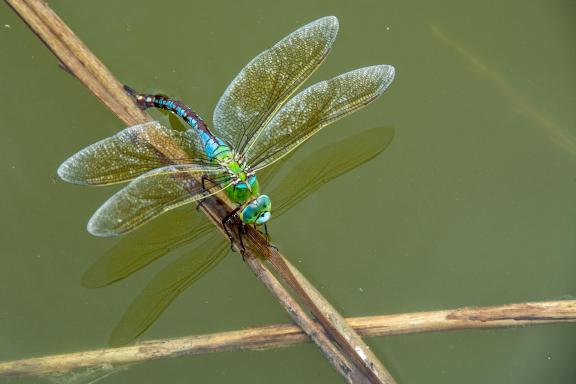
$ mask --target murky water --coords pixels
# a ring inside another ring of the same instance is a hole
[[[363,66],[382,63],[395,65],[398,77],[385,95],[368,108],[329,127],[310,141],[277,175],[290,175],[313,152],[370,128],[381,127],[396,134],[383,154],[320,189],[271,224],[275,242],[346,316],[354,316],[568,298],[576,294],[576,94],[575,3],[571,1],[509,2],[295,1],[287,2],[250,1],[234,2],[82,2],[50,1],[51,5],[120,80],[142,90],[162,92],[184,100],[208,119],[222,91],[246,62],[292,30],[320,16],[334,14],[340,19],[340,32],[332,53],[308,84]],[[95,239],[84,230],[88,217],[118,187],[92,188],[73,186],[57,179],[55,171],[60,162],[75,151],[123,128],[122,124],[73,78],[58,68],[53,57],[5,4],[0,7],[0,127],[0,175],[3,181],[0,191],[0,361],[107,346],[123,315],[150,282],[190,256],[199,243],[187,243],[125,279],[105,287],[94,271],[115,248],[129,254],[141,244],[125,239]],[[369,339],[369,343],[401,383],[576,383],[576,330],[569,324],[483,332],[466,331]],[[140,339],[164,338],[221,331],[288,321],[288,317],[235,254],[230,254],[191,288],[180,294]],[[134,366],[103,379],[102,383],[263,382],[334,382],[340,379],[311,344],[275,351],[230,353],[179,358]],[[151,230],[142,227],[139,235],[145,239],[185,228],[186,215],[176,211]],[[44,379],[21,378],[7,382],[44,383]]]

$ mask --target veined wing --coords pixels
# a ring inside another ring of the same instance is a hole
[[[127,128],[110,137],[93,144],[76,153],[65,161],[58,169],[58,174],[63,180],[78,184],[101,185],[112,184],[132,179],[153,169],[176,163],[211,164],[204,153],[198,140],[193,132],[181,132],[167,128],[155,121]],[[165,153],[160,153],[156,147],[162,148]]]
[[[304,90],[287,102],[262,131],[258,137],[254,137],[249,143],[245,157],[249,167],[255,170],[264,168],[287,154],[325,126],[363,107],[381,95],[391,83],[394,77],[394,67],[387,65],[379,65],[355,70],[316,84]]]
[[[279,217],[295,204],[301,201],[327,183],[374,158],[387,148],[393,140],[394,134],[394,128],[373,128],[349,138],[345,139],[314,152],[296,165],[293,169],[276,187],[270,194],[273,201],[273,218]]]
[[[220,99],[214,111],[213,122],[217,135],[226,141],[239,153],[243,153],[248,140],[258,132],[280,106],[296,89],[319,65],[327,55],[335,39],[338,29],[338,22],[336,17],[331,16],[319,19],[304,26],[287,36],[271,48],[261,53],[245,66],[228,87]]]
[[[276,162],[270,166],[263,169],[257,174],[261,190],[262,191],[269,191],[269,186],[272,180],[274,180],[274,176],[282,169],[283,165],[289,162],[293,155],[297,153],[297,150],[294,150],[280,160]]]
[[[216,166],[173,165],[156,169],[138,177],[106,201],[94,214],[88,222],[87,228],[90,233],[96,236],[115,236],[131,230],[168,210],[184,204],[202,199],[227,187],[230,183],[228,175],[222,174],[222,169]],[[200,182],[196,181],[193,176],[205,174],[218,184],[207,181],[204,189]]]

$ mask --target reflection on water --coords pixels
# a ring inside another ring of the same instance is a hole
[[[382,156],[325,187],[269,227],[276,241],[291,239],[289,256],[299,256],[300,266],[346,315],[354,316],[549,299],[575,295],[576,160],[570,135],[553,134],[534,112],[576,135],[575,92],[576,87],[575,0],[483,2],[326,1],[265,2],[197,2],[115,2],[104,8],[102,2],[53,0],[49,3],[121,81],[139,88],[161,83],[164,89],[145,89],[177,95],[208,117],[232,77],[250,59],[301,23],[327,13],[339,16],[343,30],[330,57],[310,83],[368,63],[394,62],[402,75],[385,102],[343,121],[302,148],[306,154],[329,143],[325,141],[378,125],[395,125],[398,136]],[[130,278],[103,289],[89,291],[78,287],[81,275],[114,244],[129,239],[100,240],[85,232],[85,222],[113,189],[76,188],[56,180],[55,169],[78,143],[90,143],[116,132],[120,122],[75,80],[56,67],[54,57],[6,6],[0,26],[0,62],[2,189],[2,256],[0,260],[0,353],[2,360],[99,348],[129,305],[161,269],[193,249],[204,236],[180,246],[175,238],[202,223],[203,217],[191,208],[174,226],[168,220],[154,229],[164,233],[141,243],[162,249],[174,241],[178,249]],[[397,368],[399,383],[576,383],[576,333],[570,324],[501,331],[444,333],[369,340],[377,355]],[[337,378],[312,345],[266,353],[240,352],[148,363],[97,383],[264,382],[286,383],[301,382],[333,383]],[[235,253],[202,280],[169,308],[174,316],[163,315],[153,326],[157,336],[188,328],[190,309],[196,312],[197,329],[212,331],[211,317],[219,328],[284,318],[284,312],[254,284],[249,273],[236,275],[241,259]],[[350,189],[364,193],[357,202],[366,203],[350,223],[345,210],[334,208]],[[118,278],[104,272],[86,285],[106,284]],[[235,293],[219,281],[219,277],[238,277]],[[229,317],[230,311],[241,308],[249,297],[253,310]],[[37,379],[5,378],[6,383],[45,383]],[[204,299],[205,291],[232,303]],[[452,40],[470,54],[467,58],[446,40]],[[508,88],[502,86],[488,70],[496,70]],[[293,167],[292,161],[276,177],[275,183]],[[428,23],[435,24],[446,39],[433,32]],[[125,249],[124,258],[134,254]]]
[[[229,245],[216,230],[196,242],[194,247],[184,255],[157,273],[139,295],[134,299],[113,331],[109,343],[113,346],[123,345],[130,342],[145,331],[164,311],[167,307],[176,297],[218,264],[229,252]]]
[[[126,235],[90,267],[85,273],[82,279],[82,284],[89,288],[96,288],[105,286],[122,279],[143,268],[150,263],[174,250],[192,242],[208,232],[213,227],[203,215],[196,213],[195,205],[189,205],[159,217],[151,224],[142,227],[136,231]]]
[[[457,42],[436,25],[430,24],[429,26],[434,36],[451,48],[456,52],[482,75],[492,81],[498,88],[511,102],[519,113],[529,120],[535,122],[548,131],[553,142],[572,154],[576,154],[576,137],[568,130],[560,126],[549,116],[535,107],[523,94],[519,92],[503,74],[496,69],[486,64],[476,55]]]
[[[124,278],[136,272],[155,260],[187,244],[194,242],[194,247],[183,256],[167,266],[156,275],[130,305],[111,335],[110,345],[123,345],[133,340],[149,328],[175,298],[219,263],[228,252],[229,246],[201,214],[194,212],[194,208],[186,207],[171,214],[161,217],[122,239],[88,269],[82,280],[83,284],[88,287],[102,287]],[[273,218],[277,218],[328,182],[374,158],[390,145],[394,136],[394,128],[373,128],[335,143],[315,152],[302,160],[284,177],[270,193],[273,203]],[[260,174],[265,189],[275,172],[293,156],[276,163]]]

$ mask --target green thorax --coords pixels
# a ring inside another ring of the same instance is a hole
[[[234,183],[226,188],[227,195],[230,200],[238,204],[243,204],[249,200],[259,195],[260,191],[259,188],[259,184],[255,174],[246,172],[245,166],[237,161],[228,159],[219,159],[220,161],[224,160],[222,165],[227,169]]]

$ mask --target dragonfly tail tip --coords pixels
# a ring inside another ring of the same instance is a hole
[[[138,93],[132,88],[125,84],[123,86],[124,89],[129,95],[134,96]]]

